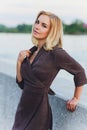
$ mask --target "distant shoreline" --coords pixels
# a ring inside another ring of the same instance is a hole
[[[64,23],[63,24],[63,28],[64,34],[72,34],[77,35],[82,34],[80,35],[87,34],[87,24],[82,22],[81,20],[77,20],[72,23],[68,25]],[[14,27],[7,27],[6,25],[0,24],[0,32],[13,33],[31,33],[32,31],[32,25],[24,24],[25,23],[18,25]]]

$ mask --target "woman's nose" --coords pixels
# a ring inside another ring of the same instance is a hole
[[[40,24],[38,24],[34,27],[37,29],[40,29],[41,25],[40,27]]]

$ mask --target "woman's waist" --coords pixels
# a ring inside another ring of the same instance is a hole
[[[29,92],[40,93],[48,93],[49,89],[49,87],[41,84],[39,84],[35,82],[24,82],[24,86],[25,90]]]
[[[25,84],[24,89],[24,90],[30,93],[36,93],[41,94],[48,93],[49,89],[44,87],[45,88],[43,88],[36,86],[32,86],[28,85],[27,87]]]

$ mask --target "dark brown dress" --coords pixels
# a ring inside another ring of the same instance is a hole
[[[61,69],[63,69],[67,71],[73,75],[74,77],[75,86],[77,87],[83,85],[87,83],[87,81],[84,70],[79,63],[76,62],[66,51],[61,48],[60,49],[56,47],[51,51],[45,51],[43,47],[42,47],[32,63],[30,65],[29,58],[26,58],[23,62],[21,68],[21,74],[23,79],[22,82],[19,83],[17,82],[20,87],[23,88],[22,96],[21,97],[17,110],[15,117],[15,121],[12,130],[52,130],[52,114],[48,98],[48,92],[51,84],[55,77]],[[34,46],[33,48],[35,48]]]

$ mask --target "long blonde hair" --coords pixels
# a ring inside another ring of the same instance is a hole
[[[42,11],[41,10],[37,16],[36,21],[40,15],[47,15],[50,19],[50,21],[51,25],[50,30],[45,42],[44,46],[43,46],[45,50],[51,50],[56,46],[59,48],[63,47],[62,46],[62,41],[63,29],[62,22],[60,18],[54,14],[50,12]],[[37,46],[38,44],[38,40],[32,36],[32,40],[33,44]]]

